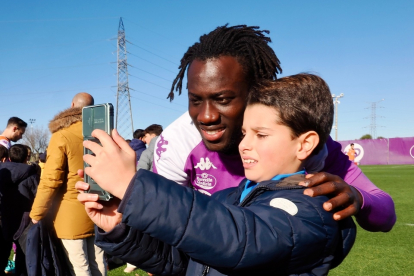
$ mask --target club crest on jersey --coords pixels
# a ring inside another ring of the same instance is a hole
[[[209,170],[210,168],[217,169],[213,164],[207,156],[204,160],[204,158],[200,158],[200,162],[196,164],[197,165],[193,167],[195,168],[199,168],[199,169],[204,171],[205,170]]]
[[[205,173],[201,173],[203,174],[196,174],[196,177],[194,181],[194,185],[206,190],[208,190],[212,189],[216,186],[217,182],[216,178],[212,175]]]

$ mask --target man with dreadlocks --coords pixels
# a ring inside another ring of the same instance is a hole
[[[101,229],[96,230],[96,243],[113,255],[155,273],[166,275],[228,275],[251,275],[255,273],[262,275],[274,275],[275,271],[281,275],[292,273],[299,267],[290,264],[298,262],[301,271],[307,271],[317,263],[304,267],[309,259],[297,255],[298,251],[287,245],[286,240],[292,239],[299,243],[318,243],[313,237],[298,236],[285,232],[279,236],[276,228],[284,226],[287,220],[280,220],[277,226],[266,222],[272,215],[267,205],[253,211],[262,215],[259,219],[236,212],[240,199],[235,192],[226,206],[222,208],[219,196],[229,190],[214,195],[215,199],[174,184],[172,180],[200,191],[207,195],[231,187],[235,188],[244,176],[243,166],[236,148],[242,137],[241,128],[248,95],[252,85],[264,79],[276,79],[276,74],[281,71],[277,57],[268,45],[269,40],[257,27],[237,26],[231,27],[223,26],[200,38],[200,42],[192,46],[183,57],[179,73],[172,86],[181,92],[183,76],[188,67],[189,111],[168,127],[158,140],[154,156],[155,169],[171,181],[143,170],[135,174],[135,158],[133,152],[114,129],[111,137],[97,129],[93,134],[102,142],[102,147],[95,143],[85,141],[84,146],[92,150],[97,156],[87,155],[83,159],[92,166],[85,171],[116,198],[107,204],[98,203],[97,195],[82,193],[77,198],[85,204],[86,212]],[[307,171],[318,171],[323,170],[340,175],[358,188],[360,192],[347,184],[339,177],[326,173],[318,174],[304,181],[310,188],[310,195],[333,194],[333,198],[325,204],[324,209],[332,209],[339,205],[346,205],[346,209],[333,215],[343,225],[347,221],[343,219],[359,211],[363,199],[364,206],[357,216],[364,227],[384,231],[390,230],[395,220],[393,202],[389,196],[375,187],[361,172],[357,167],[352,167],[335,142],[329,139],[321,152],[304,165]],[[267,250],[284,251],[277,263],[268,262],[273,269],[259,264],[268,261]],[[302,248],[307,257],[313,256],[317,246],[313,244]],[[88,184],[79,181],[76,185],[77,190],[88,190]],[[317,212],[331,221],[332,213]],[[382,210],[385,220],[376,217]],[[250,257],[243,258],[238,254],[246,252]],[[317,197],[321,202],[316,206],[321,206],[325,197]],[[269,234],[281,242],[270,241]],[[372,203],[382,205],[383,210]],[[175,95],[171,90],[170,99]],[[213,265],[211,270],[206,264]],[[350,245],[344,242],[344,248]],[[334,253],[328,249],[325,253]],[[284,211],[290,206],[283,206]],[[313,271],[318,275],[324,273]]]
[[[272,40],[264,34],[270,33],[257,27],[237,26],[230,27],[226,25],[200,37],[200,41],[191,46],[182,58],[179,72],[173,83],[171,91],[168,96],[169,100],[174,100],[174,89],[181,95],[184,74],[187,69],[189,110],[164,130],[157,142],[157,148],[154,152],[154,172],[183,185],[192,187],[202,193],[209,195],[238,184],[244,177],[243,165],[237,147],[242,138],[241,130],[247,95],[250,86],[262,79],[276,79],[276,75],[282,71],[279,60],[268,44]],[[305,166],[311,172],[325,171],[313,176],[302,184],[308,187],[304,194],[315,196],[329,194],[332,198],[323,205],[326,211],[338,209],[333,218],[340,220],[355,214],[358,222],[365,229],[371,231],[390,231],[396,220],[394,204],[390,196],[375,186],[341,151],[341,146],[329,137],[324,150],[308,160]]]

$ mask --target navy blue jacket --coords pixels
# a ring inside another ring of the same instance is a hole
[[[136,153],[136,161],[138,162],[140,158],[142,153],[146,148],[145,143],[143,141],[134,138],[134,139],[131,140],[130,146]]]
[[[66,265],[65,254],[63,251],[63,246],[60,239],[57,238],[52,224],[49,219],[42,219],[36,224],[30,223],[27,227],[25,235],[26,243],[26,258],[27,276],[38,276],[40,275],[45,276],[60,276],[71,275]]]
[[[245,180],[236,188],[230,188],[217,193],[210,197],[144,170],[139,170],[129,187],[118,210],[123,214],[123,223],[107,234],[98,228],[96,232],[96,244],[107,252],[152,273],[160,275],[320,275],[326,275],[331,267],[339,264],[352,247],[356,233],[355,226],[350,218],[341,223],[334,221],[332,214],[323,210],[322,205],[328,198],[324,196],[313,198],[303,195],[302,187],[297,185],[303,176],[293,176],[280,181],[266,181],[261,183],[240,203],[240,196],[243,191]]]
[[[6,162],[4,163],[0,163],[0,205],[3,233],[6,239],[12,239],[14,234],[18,229],[20,225],[24,212],[30,212],[36,193],[39,180],[39,176],[37,173],[37,169],[36,165],[29,165],[22,163]]]

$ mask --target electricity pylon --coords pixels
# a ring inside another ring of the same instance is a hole
[[[335,119],[333,128],[335,129],[335,141],[338,141],[338,104],[340,103],[339,98],[341,98],[345,95],[342,93],[339,95],[332,94],[332,97],[334,101],[334,109]]]
[[[380,100],[376,102],[371,102],[371,115],[370,120],[371,118],[370,127],[370,132],[372,139],[376,139],[377,138],[376,131],[377,126],[376,122],[376,118],[378,117],[376,114],[377,104],[385,100],[383,99]],[[380,117],[382,117],[381,115]]]
[[[128,79],[128,69],[126,43],[125,35],[125,31],[123,23],[122,18],[120,18],[118,32],[117,45],[117,74],[118,82],[116,110],[116,120],[115,127],[119,133],[124,139],[131,139],[134,131],[133,124],[131,104],[130,97]]]

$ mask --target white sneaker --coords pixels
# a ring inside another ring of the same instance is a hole
[[[137,267],[133,266],[127,266],[124,270],[125,273],[130,273],[137,269]]]

